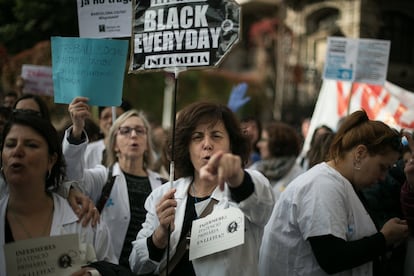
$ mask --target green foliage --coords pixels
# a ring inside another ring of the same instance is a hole
[[[125,75],[123,91],[124,98],[131,102],[134,108],[143,110],[147,113],[150,120],[160,123],[162,118],[164,89],[165,84],[164,77],[164,73],[145,73],[141,74],[127,74]]]
[[[0,40],[6,48],[10,54],[15,54],[23,50],[33,47],[37,42],[50,39],[50,36],[56,35],[65,36],[78,36],[78,30],[76,0],[56,0],[52,1],[34,0],[16,0],[12,1],[8,0],[0,0]]]
[[[145,110],[151,120],[161,124],[162,118],[162,114],[164,106],[164,92],[166,84],[167,73],[161,72],[150,72],[152,73],[126,74],[124,82],[124,97],[130,101],[134,108]],[[176,107],[178,111],[185,106],[197,100],[203,100],[226,103],[232,86],[223,78],[219,78],[206,75],[200,70],[189,70],[179,74],[177,92],[177,100]],[[174,76],[168,76],[171,78]]]

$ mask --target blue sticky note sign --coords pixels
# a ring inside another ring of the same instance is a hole
[[[125,68],[128,48],[128,41],[124,40],[100,39],[65,37],[51,37],[52,59],[52,66],[54,90],[54,99],[55,103],[69,103],[77,96],[89,97],[89,105],[104,106],[119,106],[122,101],[122,93]]]

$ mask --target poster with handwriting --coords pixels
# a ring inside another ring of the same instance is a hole
[[[123,84],[128,46],[128,40],[97,39],[87,38],[57,37],[51,37],[52,53],[52,65],[55,103],[70,103],[74,97],[79,96],[89,97],[89,105],[106,106],[120,106],[122,99]]]
[[[66,235],[47,237],[18,241],[4,245],[7,275],[21,276],[30,275],[61,276],[70,275],[74,272],[78,271],[84,263],[81,262],[82,256],[79,246],[78,234],[71,234]]]

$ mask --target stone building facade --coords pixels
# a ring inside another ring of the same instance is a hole
[[[260,63],[251,55],[259,56],[258,45],[254,48],[246,41],[252,37],[245,38],[244,46],[247,54],[255,63],[255,71],[275,73],[272,90],[267,92],[268,96],[273,93],[273,118],[291,121],[297,121],[306,116],[310,116],[317,98],[321,82],[321,73],[323,69],[326,52],[327,36],[340,36],[354,38],[366,38],[391,40],[391,46],[387,79],[392,82],[410,91],[414,91],[414,33],[412,29],[414,25],[414,1],[406,0],[288,0],[282,1],[250,0],[241,0],[244,17],[244,28],[250,30],[258,21],[276,17],[278,23],[275,27],[275,41],[265,47],[267,61]],[[267,69],[258,69],[265,64]],[[269,40],[268,34],[262,40]],[[261,20],[258,12],[263,12]]]

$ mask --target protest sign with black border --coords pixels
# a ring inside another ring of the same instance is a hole
[[[226,54],[240,40],[240,7],[234,0],[145,0],[135,2],[133,13],[131,59],[130,72],[138,72],[148,70],[156,71],[168,68],[201,68],[218,66]]]

